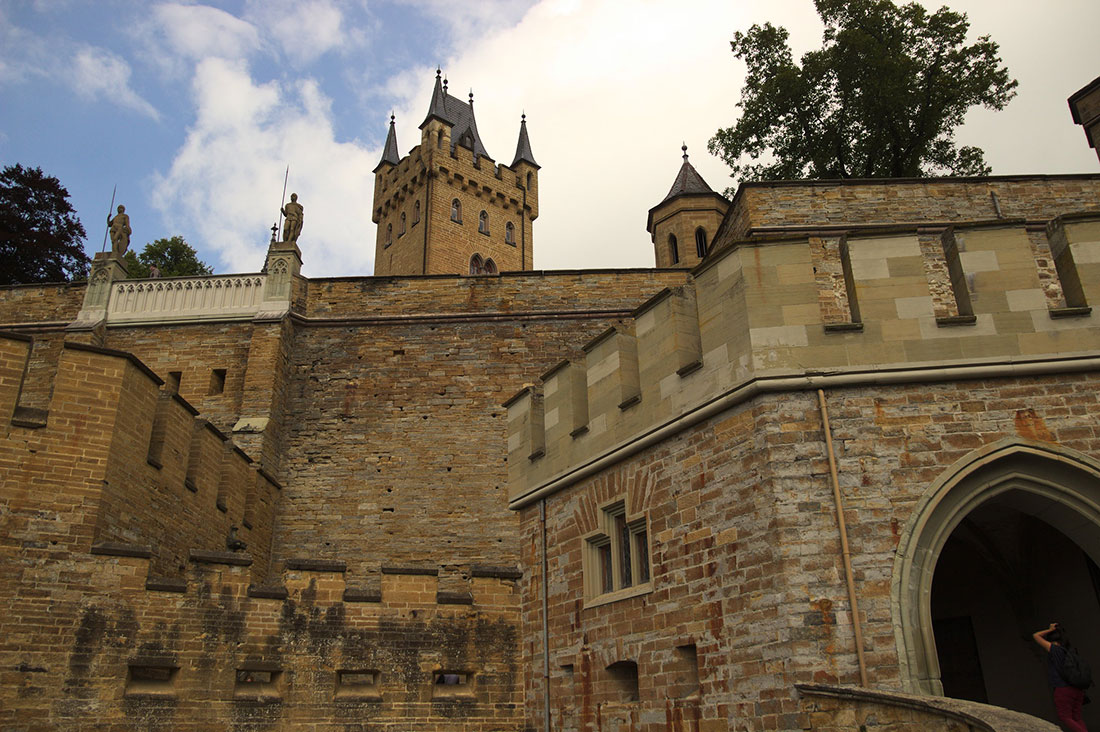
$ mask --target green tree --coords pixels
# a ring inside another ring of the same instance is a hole
[[[69,193],[55,177],[45,175],[40,168],[23,168],[19,163],[0,170],[0,285],[27,283],[67,281],[86,277],[89,260],[84,250],[85,231],[69,201]]]
[[[147,244],[139,255],[129,249],[124,256],[125,265],[131,278],[149,278],[151,266],[157,265],[161,277],[194,276],[213,274],[212,267],[198,259],[196,251],[179,235],[168,238],[162,238]]]
[[[916,177],[930,175],[988,175],[991,171],[978,147],[957,146],[953,134],[970,108],[978,104],[999,111],[1014,97],[1017,84],[999,58],[997,44],[984,35],[967,45],[968,16],[942,8],[931,15],[915,1],[899,7],[889,0],[814,0],[825,27],[822,48],[804,54],[800,65],[794,62],[786,29],[766,23],[735,34],[731,44],[734,55],[747,63],[747,76],[739,104],[743,114],[734,126],[717,131],[707,147],[733,168],[732,177],[748,180],[775,179],[878,177]]]

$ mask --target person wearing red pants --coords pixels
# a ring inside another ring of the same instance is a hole
[[[1047,661],[1048,681],[1052,688],[1057,717],[1064,727],[1071,732],[1088,732],[1082,718],[1082,706],[1086,695],[1083,689],[1075,687],[1064,678],[1062,671],[1067,652],[1071,646],[1067,636],[1057,623],[1051,623],[1048,628],[1034,633],[1033,638],[1047,653]]]

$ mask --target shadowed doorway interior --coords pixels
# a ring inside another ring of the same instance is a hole
[[[1054,721],[1054,712],[1046,677],[1045,654],[1032,640],[1030,634],[1054,621],[1065,625],[1073,641],[1096,668],[1100,666],[1100,589],[1097,568],[1085,552],[1055,527],[1036,516],[1049,515],[1047,498],[1012,489],[978,506],[960,522],[945,544],[936,565],[931,594],[932,621],[944,695],[1003,706]],[[1085,707],[1085,722],[1092,728],[1100,728],[1100,711],[1095,704]]]

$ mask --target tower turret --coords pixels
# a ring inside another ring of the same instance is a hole
[[[649,211],[647,227],[653,241],[657,267],[692,267],[700,262],[709,251],[713,239],[729,207],[729,201],[712,189],[689,162],[686,143],[684,144],[682,165],[667,196]]]
[[[372,219],[377,223],[375,275],[458,274],[491,274],[502,271],[532,270],[532,220],[537,217],[537,165],[532,154],[524,118],[521,122],[520,138],[513,166],[496,165],[478,133],[471,90],[467,102],[449,94],[447,81],[438,68],[427,115],[421,125],[421,143],[404,158],[398,157],[393,121],[377,171]]]

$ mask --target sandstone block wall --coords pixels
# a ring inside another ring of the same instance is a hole
[[[533,270],[533,244],[532,221],[538,216],[537,195],[537,170],[523,162],[515,170],[482,157],[475,162],[472,150],[457,145],[451,153],[449,129],[438,147],[428,141],[416,147],[397,165],[384,164],[376,175],[374,217],[377,227],[375,274],[380,276],[424,274],[463,274],[468,272],[471,256],[477,252],[484,260],[492,257],[499,271]],[[452,202],[456,198],[461,204],[460,222],[451,221]],[[479,232],[479,214],[483,210],[488,214],[488,234]],[[505,229],[508,222],[514,225],[514,243],[506,242]],[[414,224],[418,200],[420,204],[420,221]],[[401,214],[405,216],[405,231],[401,233]]]
[[[740,187],[731,204],[732,213],[722,225],[719,244],[724,245],[732,241],[768,231],[840,228],[926,223],[956,223],[1021,218],[1031,221],[1045,222],[1065,213],[1097,209],[1100,205],[1100,174],[1046,176],[991,176],[986,178],[857,180],[853,181],[794,181],[745,183]]]
[[[1016,363],[1094,353],[1100,345],[1100,332],[1089,307],[1065,307],[1065,300],[1053,304],[1042,284],[1029,230],[1021,223],[961,226],[940,232],[940,247],[922,247],[919,234],[900,231],[886,235],[847,236],[847,261],[840,274],[842,314],[821,288],[837,283],[815,273],[815,238],[749,242],[722,251],[693,273],[692,283],[650,299],[615,335],[591,342],[580,365],[585,377],[566,383],[567,370],[550,371],[531,391],[509,402],[509,468],[513,503],[567,478],[570,472],[737,389],[748,391],[791,387],[784,379],[809,382],[831,375],[937,368],[976,362],[1003,365],[1010,373]],[[1081,304],[1096,300],[1100,271],[1094,261],[1100,248],[1100,228],[1093,214],[1059,220],[1050,230],[1066,260],[1058,274],[1078,278]],[[940,309],[928,273],[941,273]]]

